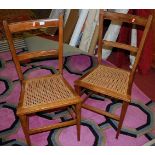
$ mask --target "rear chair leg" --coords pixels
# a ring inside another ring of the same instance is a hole
[[[75,90],[78,95],[81,96],[81,87],[80,87],[76,85],[74,85]]]
[[[77,140],[80,141],[80,134],[81,128],[80,130],[81,126],[80,128],[81,120],[81,103],[82,102],[76,104],[76,112],[77,126]],[[81,88],[79,86],[75,86],[75,90],[80,97],[81,92]]]
[[[127,102],[123,101],[123,103],[121,111],[120,118],[117,131],[116,138],[117,140],[120,133],[124,119],[126,114],[129,103],[130,102]]]
[[[25,137],[26,141],[28,145],[31,145],[30,136],[28,132],[29,130],[29,126],[28,117],[25,115],[21,115],[23,116],[19,116],[19,117],[21,124]]]
[[[81,123],[81,103],[77,103],[76,106],[76,112],[77,126],[77,140],[80,141],[80,137],[81,125],[80,127]]]

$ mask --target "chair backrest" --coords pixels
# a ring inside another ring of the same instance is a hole
[[[20,22],[17,22],[8,24],[7,21],[3,21],[3,24],[6,35],[9,45],[13,60],[15,64],[16,68],[19,78],[21,81],[24,80],[24,76],[22,72],[20,62],[25,61],[23,60],[31,59],[39,57],[52,56],[58,56],[58,68],[60,73],[62,74],[63,66],[63,17],[62,15],[58,17],[60,18],[58,19],[46,19],[32,20]],[[26,52],[19,54],[16,53],[15,45],[14,44],[12,34],[19,32],[26,31],[43,28],[47,28],[48,27],[58,27],[59,31],[59,36],[58,49],[54,49],[47,51],[40,51]]]
[[[130,95],[131,92],[131,89],[134,77],[138,63],[140,59],[140,58],[143,48],[146,38],[148,32],[151,24],[152,19],[152,15],[151,15],[147,18],[141,17],[134,15],[118,13],[111,12],[100,10],[99,23],[99,33],[98,50],[98,63],[101,64],[102,58],[102,50],[103,46],[119,48],[120,49],[124,49],[124,51],[129,51],[135,55],[135,61],[133,67],[131,71],[129,82],[129,87],[128,91]],[[142,37],[140,42],[139,47],[135,47],[127,44],[116,42],[109,41],[103,40],[103,33],[104,25],[103,23],[105,19],[122,23],[129,23],[134,25],[138,25],[144,27],[144,29]]]

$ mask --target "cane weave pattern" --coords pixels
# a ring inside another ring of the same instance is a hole
[[[102,65],[99,65],[98,67],[84,78],[83,77],[82,81],[88,84],[90,84],[94,86],[99,88],[108,90],[114,92],[118,93],[119,94],[127,95],[127,91],[129,78],[130,73],[127,71],[121,69],[115,68],[110,67]]]
[[[75,98],[74,94],[72,93],[63,81],[61,76],[59,75],[55,75],[57,76],[52,76],[44,77],[36,79],[33,80],[33,79],[27,81],[25,85],[25,92],[24,96],[23,107],[27,108],[28,107],[34,106],[36,105],[45,104],[49,103],[62,101],[62,102],[66,99],[71,99]]]

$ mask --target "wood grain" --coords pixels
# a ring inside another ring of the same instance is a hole
[[[93,111],[99,114],[101,114],[116,120],[119,121],[116,137],[117,138],[119,136],[128,105],[131,101],[131,94],[132,86],[137,66],[140,59],[143,48],[146,38],[147,35],[151,25],[152,17],[151,15],[147,18],[137,16],[128,14],[117,13],[100,10],[99,23],[98,49],[98,66],[94,68],[77,80],[75,82],[75,87],[78,94],[82,94],[81,93],[80,91],[84,88],[90,90],[97,94],[100,93],[98,94],[106,95],[112,98],[118,99],[123,101],[123,103],[120,116],[117,116],[114,114],[109,113],[91,106],[90,105],[82,104],[82,107],[88,110]],[[133,47],[133,46],[117,42],[107,41],[108,40],[103,40],[104,20],[107,19],[112,21],[116,21],[120,23],[123,22],[140,25],[140,26],[144,27],[144,30],[139,47]],[[103,65],[105,67],[99,67],[102,66],[102,50],[103,46],[110,46],[127,50],[136,55],[136,58],[132,69],[128,72],[122,69],[117,68],[112,66],[112,67],[107,66]],[[103,82],[103,78],[106,83],[102,84]],[[86,99],[88,98],[87,96]]]
[[[53,20],[49,19],[33,20],[29,21],[19,22],[8,24],[7,21],[4,21],[3,24],[10,49],[16,68],[19,78],[21,82],[21,89],[19,102],[16,113],[19,117],[25,136],[26,141],[28,145],[31,145],[30,134],[34,134],[51,130],[52,129],[59,128],[67,126],[77,124],[77,140],[80,140],[80,130],[81,112],[81,108],[80,104],[82,100],[63,77],[63,21],[63,17],[62,15],[57,19]],[[58,49],[53,49],[46,51],[34,51],[23,53],[17,55],[14,44],[12,36],[13,33],[35,29],[44,28],[48,27],[58,27],[59,31]],[[29,79],[25,79],[21,69],[20,62],[24,61],[28,59],[36,59],[43,57],[48,56],[58,56],[58,70],[59,72],[54,75],[52,74],[35,78]],[[76,116],[73,120],[42,127],[33,129],[29,129],[28,116],[34,114],[38,112],[52,111],[60,109],[66,108],[73,105],[76,106]],[[45,88],[44,86],[48,87],[52,83],[49,83],[49,78],[53,82],[55,78],[57,82],[53,83],[50,88],[56,92],[57,99],[52,100],[52,95],[48,96],[49,91],[45,95]],[[65,93],[67,89],[69,96],[65,97],[60,94],[62,93],[66,94]],[[38,96],[44,94],[44,97],[41,97],[43,103],[40,103],[40,99]],[[48,102],[44,102],[44,98],[48,98]],[[37,96],[33,96],[33,92],[37,93]],[[66,89],[64,89],[60,88],[61,84]],[[29,94],[31,90],[31,95],[24,97]],[[39,86],[39,95],[37,90]],[[36,83],[40,85],[35,86]],[[61,93],[60,93],[60,89],[61,89]],[[38,98],[38,102],[36,99]],[[61,101],[60,99],[61,96]]]

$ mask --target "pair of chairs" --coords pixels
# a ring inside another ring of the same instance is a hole
[[[31,146],[30,135],[51,130],[51,129],[74,125],[76,124],[77,128],[77,139],[80,140],[80,131],[81,111],[81,107],[92,111],[105,116],[116,120],[119,122],[117,130],[116,138],[118,138],[127,109],[128,106],[131,100],[131,90],[134,77],[135,73],[140,57],[149,28],[151,24],[152,16],[147,17],[149,18],[144,18],[132,15],[127,15],[119,13],[105,12],[102,10],[100,11],[99,28],[98,51],[98,65],[85,75],[79,79],[75,81],[75,92],[73,89],[63,77],[63,17],[61,16],[57,19],[48,19],[19,22],[8,24],[6,20],[3,23],[13,60],[15,64],[16,68],[21,84],[21,90],[18,108],[17,109],[17,114],[19,117],[25,136],[27,144]],[[46,28],[49,27],[58,27],[59,31],[59,36],[58,49],[54,49],[49,51],[35,51],[18,54],[17,55],[12,36],[13,33],[25,31],[35,29]],[[127,45],[121,43],[102,40],[103,36],[103,23],[104,19],[108,19],[116,21],[125,22],[143,26],[144,27],[144,32],[139,47],[135,47]],[[34,59],[40,57],[46,57],[46,56],[50,57],[54,56],[58,56],[58,73],[46,76],[36,78],[28,79],[24,79],[20,63],[28,59]],[[71,106],[71,105],[75,106],[76,115],[73,119],[68,121],[33,129],[29,129],[29,122],[28,120],[29,116],[38,112],[53,111],[57,110]],[[131,71],[127,71],[112,66],[108,66],[102,65],[102,49],[103,45],[108,46],[124,49],[130,51],[136,55],[135,63]],[[118,99],[123,100],[122,108],[120,116],[101,110],[84,103],[84,101],[93,93],[95,93],[103,95],[107,95],[114,98]],[[81,99],[82,91],[83,87],[91,91],[91,92],[85,99]]]

